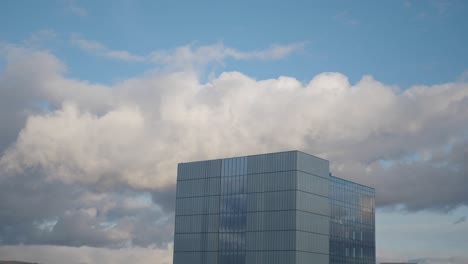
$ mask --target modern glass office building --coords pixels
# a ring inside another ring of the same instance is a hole
[[[329,161],[298,151],[284,152],[214,160],[184,163],[178,165],[174,247],[174,264],[284,264],[375,263],[374,200],[374,189],[329,175]]]
[[[330,176],[329,192],[330,212],[330,264],[352,263],[355,264],[376,264],[375,253],[375,192],[373,188],[362,185],[336,177]]]

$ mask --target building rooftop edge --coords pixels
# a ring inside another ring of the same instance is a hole
[[[307,153],[303,151],[297,150],[289,150],[285,151],[280,151],[263,153],[255,154],[240,156],[236,156],[220,158],[211,159],[203,160],[197,160],[193,161],[183,162],[177,163],[180,164],[193,163],[197,162],[208,161],[212,161],[219,160],[236,158],[245,157],[259,156],[264,155],[275,154],[293,152],[299,152],[315,158],[316,158],[329,162],[329,161],[323,158]]]
[[[208,161],[214,161],[226,159],[230,159],[244,157],[249,157],[265,155],[274,154],[285,153],[292,152],[296,152],[300,153],[316,158],[329,162],[329,160],[310,154],[300,150],[289,150],[285,151],[280,151],[263,153],[240,156],[237,156],[220,158],[203,160],[199,160],[177,163],[180,164],[186,164],[199,162]],[[329,176],[333,177],[362,186],[372,189],[375,191],[375,188],[370,186],[366,185],[353,181],[348,180],[334,175],[331,172]]]
[[[330,172],[330,177],[338,178],[339,179],[349,182],[359,185],[363,186],[367,188],[373,189],[375,192],[375,188],[370,186],[366,185],[353,181],[349,180],[336,176],[331,173]]]

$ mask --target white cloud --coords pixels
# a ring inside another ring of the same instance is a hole
[[[192,68],[213,62],[222,63],[225,59],[230,58],[238,60],[269,60],[280,59],[303,49],[306,43],[304,42],[285,45],[274,45],[269,48],[264,50],[246,51],[239,51],[235,49],[227,47],[222,43],[212,44],[214,45],[200,46],[188,45],[179,47],[173,50],[158,51],[154,52],[150,55],[151,60],[155,63],[166,65],[171,65],[177,68],[182,69]]]
[[[227,47],[222,43],[212,44],[214,45],[200,46],[188,45],[179,47],[171,51],[157,51],[152,53],[151,57],[154,62],[162,64],[173,64],[177,66],[196,65],[202,65],[213,61],[221,63],[227,58],[232,58],[238,60],[248,60],[255,59],[264,60],[281,59],[293,53],[303,49],[306,43],[302,42],[303,43],[297,43],[286,45],[274,45],[269,48],[264,50],[246,51],[246,52]]]
[[[32,33],[27,39],[23,41],[24,46],[29,47],[35,48],[40,47],[44,45],[44,43],[48,43],[57,39],[57,33],[52,30],[42,29],[44,30],[39,30]]]
[[[83,7],[78,5],[76,0],[69,0],[65,2],[66,6],[65,5],[65,10],[75,15],[83,17],[88,15],[88,10]]]
[[[71,43],[86,51],[100,56],[123,61],[134,62],[147,62],[165,66],[174,69],[192,69],[196,67],[200,67],[210,63],[215,63],[222,64],[226,58],[232,58],[238,60],[270,60],[281,59],[295,52],[302,51],[307,42],[296,43],[285,45],[273,45],[265,50],[244,51],[240,51],[226,46],[222,43],[198,46],[192,44],[178,47],[172,50],[158,50],[144,56],[140,55],[136,55],[124,50],[114,50],[110,49],[101,43],[83,38],[75,34],[71,39]]]
[[[148,177],[148,175],[164,175],[158,168],[158,163],[154,163],[154,154],[158,153],[151,148],[142,148],[152,136],[146,134],[147,130],[144,118],[141,112],[135,108],[121,108],[113,110],[101,116],[79,111],[75,105],[66,103],[61,109],[47,115],[30,116],[18,140],[16,151],[6,153],[2,160],[2,164],[7,164],[12,169],[18,172],[22,172],[21,167],[39,166],[45,170],[49,180],[59,180],[68,183],[82,183],[93,184],[99,181],[108,184],[124,182],[133,187],[153,187],[172,181],[172,177],[168,175],[161,177]],[[21,164],[14,162],[21,160]],[[28,155],[19,154],[28,152]],[[118,177],[123,177],[119,181]]]
[[[20,129],[23,127],[28,116],[33,113],[43,111],[37,105],[46,103],[50,106],[51,110],[61,106],[62,102],[69,100],[73,100],[78,105],[83,108],[90,109],[97,112],[105,111],[111,103],[109,88],[101,85],[94,84],[84,81],[65,78],[66,66],[60,61],[49,53],[44,51],[37,51],[13,45],[5,44],[0,44],[0,53],[6,60],[6,65],[0,76],[0,122],[9,124],[0,128],[0,153],[3,153],[6,147],[12,143],[12,139],[17,137]]]
[[[134,55],[127,51],[123,50],[112,50],[100,43],[95,41],[89,40],[82,38],[75,34],[71,39],[71,43],[86,51],[93,53],[99,56],[106,57],[112,59],[125,61],[130,62],[138,62],[145,61],[145,56]]]
[[[464,72],[460,75],[458,79],[459,79],[459,82],[468,82],[468,70],[464,70]]]
[[[333,18],[338,21],[346,25],[351,26],[357,26],[360,24],[358,20],[352,17],[349,11],[342,11],[334,16]]]
[[[347,174],[355,168],[354,175],[367,175],[370,168],[376,170],[380,159],[397,161],[411,154],[433,155],[448,144],[464,140],[468,109],[464,106],[468,96],[467,83],[453,83],[431,86],[415,86],[401,93],[394,87],[385,85],[366,75],[357,84],[351,85],[345,75],[337,73],[324,73],[316,76],[307,85],[289,77],[258,81],[237,72],[227,72],[203,85],[192,72],[176,72],[150,75],[124,81],[107,90],[110,104],[100,112],[95,111],[86,100],[74,95],[62,96],[64,104],[50,114],[30,116],[15,145],[0,159],[4,167],[18,171],[22,168],[39,167],[45,170],[49,179],[63,182],[111,185],[124,183],[134,188],[162,188],[174,183],[176,163],[184,160],[216,157],[286,149],[303,149],[332,160],[335,171]],[[75,90],[76,81],[67,81],[56,75],[57,80]],[[57,98],[60,89],[47,91],[49,98]],[[40,85],[53,88],[55,80],[44,79],[46,83]],[[88,87],[85,82],[79,86]]]

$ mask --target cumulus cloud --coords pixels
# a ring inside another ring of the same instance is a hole
[[[76,246],[113,247],[144,246],[164,246],[171,242],[173,229],[173,215],[152,202],[150,193],[133,191],[126,189],[109,191],[95,190],[91,187],[85,188],[79,185],[64,184],[56,182],[52,183],[47,181],[38,171],[31,171],[26,175],[1,180],[0,193],[0,236],[2,244],[42,244]]]
[[[172,241],[174,196],[177,162],[295,149],[299,149],[329,159],[335,175],[374,186],[377,190],[378,206],[402,206],[407,210],[434,210],[445,211],[468,203],[466,168],[468,161],[468,84],[464,81],[428,86],[415,86],[403,91],[366,76],[354,85],[341,73],[321,73],[305,84],[292,77],[282,76],[275,79],[257,80],[239,72],[225,72],[204,84],[190,67],[171,71],[151,73],[122,81],[110,86],[99,85],[66,77],[66,66],[50,53],[10,46],[2,48],[8,64],[0,76],[0,123],[10,125],[1,127],[0,188],[0,240],[2,244],[37,244],[104,247],[165,247]],[[217,44],[206,50],[189,46],[152,57],[164,64],[166,60],[184,64],[205,56],[211,60],[260,58],[276,58],[296,49],[273,48],[266,51],[241,53]]]
[[[9,125],[0,128],[0,153],[2,153],[17,137],[27,118],[30,114],[43,112],[43,108],[39,105],[46,103],[52,109],[60,107],[63,101],[70,100],[77,102],[80,107],[91,109],[96,112],[105,111],[110,104],[110,96],[109,89],[101,85],[91,84],[85,81],[69,79],[65,78],[66,66],[54,56],[47,52],[43,51],[38,51],[12,45],[0,43],[0,54],[6,61],[6,65],[0,75],[0,123]]]
[[[135,187],[153,187],[158,185],[157,181],[163,181],[163,177],[148,177],[148,175],[157,175],[157,164],[152,160],[148,160],[154,150],[142,148],[147,138],[143,115],[136,109],[126,108],[113,110],[99,117],[86,112],[82,113],[73,104],[65,104],[61,109],[46,115],[31,116],[28,120],[25,127],[18,138],[15,150],[7,151],[2,160],[3,165],[16,173],[22,173],[22,168],[38,166],[44,169],[48,180],[58,180],[68,183],[77,183],[94,184],[101,182],[103,186],[123,182]],[[35,153],[25,154],[35,148]],[[62,131],[61,136],[57,137],[57,131]],[[141,154],[135,156],[136,152]],[[118,179],[120,175],[122,179]]]
[[[138,189],[166,188],[174,184],[176,163],[181,160],[207,158],[286,149],[302,149],[332,160],[333,172],[380,188],[379,205],[405,205],[410,209],[423,209],[428,207],[451,208],[466,203],[467,198],[462,186],[466,186],[465,169],[468,89],[466,83],[453,83],[430,86],[416,86],[402,92],[366,76],[352,86],[345,75],[337,73],[324,73],[314,77],[307,85],[289,77],[258,81],[238,72],[226,72],[208,83],[201,83],[192,71],[157,74],[123,81],[107,91],[111,104],[101,112],[95,111],[85,99],[71,95],[55,110],[44,114],[30,115],[14,146],[5,153],[0,162],[4,170],[13,175],[31,167],[40,168],[50,181],[97,185],[103,188],[112,188],[121,184]],[[434,191],[440,186],[434,182],[452,185],[447,193]],[[391,168],[383,167],[381,161],[391,161]],[[56,95],[55,90],[48,90],[49,94]]]

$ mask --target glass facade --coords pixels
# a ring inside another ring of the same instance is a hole
[[[221,178],[220,212],[219,235],[219,263],[245,264],[246,256],[246,236],[247,214],[247,199],[246,195],[247,175],[247,157],[223,159],[222,161]]]
[[[329,165],[328,161],[297,151],[285,152],[179,164],[178,169],[174,243],[174,264],[310,264],[344,263],[351,260],[350,256],[360,256],[362,247],[362,256],[368,256],[371,248],[375,253],[375,249],[365,237],[373,227],[373,223],[366,227],[369,215],[364,216],[363,222],[351,221],[351,210],[349,216],[343,217],[338,212],[344,211],[346,216],[348,208],[355,208],[355,202],[343,205],[342,201],[348,199],[348,187],[335,183],[341,179],[329,176]],[[363,231],[363,239],[348,240],[336,234],[332,240],[330,234],[338,229],[354,232],[354,238],[360,238],[356,232]],[[358,200],[362,199],[363,208],[369,209],[366,198],[358,195]],[[347,248],[348,258],[342,258],[340,248]],[[355,263],[371,263],[363,261],[351,261]],[[343,223],[341,227],[337,227],[336,222]],[[351,242],[363,242],[356,246]]]
[[[330,217],[330,264],[345,264],[349,263],[358,264],[376,264],[375,253],[375,189],[332,176],[330,176],[329,193],[329,199],[331,212]]]
[[[176,207],[174,245],[174,263],[213,264],[218,263],[220,204],[220,175],[222,163],[221,160],[209,161],[179,164],[178,169],[178,177],[176,195]]]

